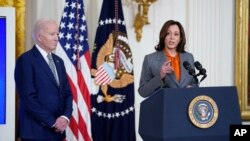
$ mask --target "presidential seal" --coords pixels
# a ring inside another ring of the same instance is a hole
[[[200,128],[208,128],[214,125],[217,120],[218,116],[218,109],[217,105],[214,100],[210,97],[205,95],[201,95],[194,98],[189,105],[188,111],[189,115],[189,117],[192,123],[196,126]]]

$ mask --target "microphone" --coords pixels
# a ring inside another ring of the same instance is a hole
[[[200,82],[204,80],[207,76],[207,74],[204,74],[200,81]]]
[[[185,62],[184,60],[183,65],[186,70],[188,70],[189,75],[192,75],[194,78],[196,83],[198,84],[198,80],[196,74],[195,75],[195,70],[191,67],[190,63],[186,61]]]
[[[207,77],[206,70],[205,68],[202,68],[202,66],[199,61],[196,61],[194,64],[197,70],[199,70],[199,72],[196,76],[196,77],[200,75],[204,75],[203,76],[200,81],[201,82],[202,81]]]
[[[201,66],[200,62],[196,61],[195,63],[194,61],[194,66],[195,66],[198,71],[199,69],[199,73],[195,76],[197,76],[201,75],[202,64]]]
[[[184,68],[189,71],[191,68],[191,64],[190,66],[189,62],[185,61],[183,63]]]

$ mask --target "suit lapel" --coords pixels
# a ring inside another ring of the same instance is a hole
[[[49,67],[49,66],[41,54],[35,46],[32,48],[32,50],[33,52],[38,64],[40,65],[43,71],[45,71],[45,72],[51,79],[55,84],[56,86],[57,84],[56,80],[52,72]]]
[[[162,64],[167,60],[168,60],[163,51],[160,51],[158,57],[159,63],[160,61],[159,68],[161,69]],[[180,85],[178,81],[176,79],[174,72],[170,74],[167,74],[167,76],[171,79],[172,79],[173,82],[177,84],[175,85]],[[169,82],[171,82],[170,80]]]
[[[183,62],[185,61],[183,53],[180,53],[180,62],[181,74],[180,85],[182,85],[183,81],[184,83],[186,78],[187,78],[186,74],[186,70],[183,66]]]

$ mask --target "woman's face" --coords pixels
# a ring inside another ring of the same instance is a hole
[[[176,25],[171,25],[167,30],[167,36],[166,36],[164,41],[165,43],[165,48],[170,49],[176,49],[181,40],[180,30],[178,26]]]

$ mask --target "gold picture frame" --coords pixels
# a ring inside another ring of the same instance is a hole
[[[250,66],[248,66],[248,60],[250,56],[250,54],[248,51],[248,38],[249,14],[249,1],[247,0],[235,0],[236,7],[235,12],[235,63],[235,84],[237,88],[239,99],[240,106],[241,110],[241,116],[243,120],[250,120],[250,98],[248,93],[249,85],[250,87],[250,82],[248,82],[248,70]]]

